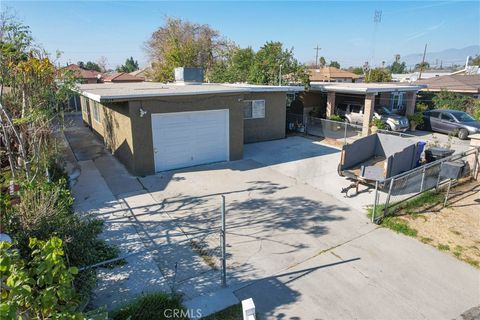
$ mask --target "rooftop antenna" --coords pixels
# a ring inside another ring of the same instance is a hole
[[[317,43],[317,46],[313,49],[316,50],[315,66],[317,70],[318,68],[318,53],[320,49],[321,51],[321,49],[318,45]]]

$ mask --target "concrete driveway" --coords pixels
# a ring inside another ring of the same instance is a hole
[[[399,235],[370,223],[363,212],[354,208],[362,206],[353,204],[339,193],[339,187],[345,182],[335,174],[339,154],[337,150],[300,137],[293,137],[288,139],[245,145],[245,160],[211,165],[165,173],[139,179],[152,197],[189,238],[199,240],[205,253],[215,253],[218,248],[218,228],[220,224],[220,195],[226,195],[227,208],[228,278],[229,288],[240,299],[253,297],[258,311],[264,318],[281,319],[407,318],[452,319],[471,307],[480,304],[480,271],[416,240]],[[162,237],[161,227],[155,223],[155,217],[150,214],[143,224],[143,229],[153,237]],[[196,276],[191,274],[190,286],[194,285]],[[219,290],[213,286],[208,290]]]
[[[113,157],[99,148],[89,149],[88,145],[95,139],[87,129],[67,131],[67,137],[82,171],[74,191],[77,208],[95,213],[106,221],[105,237],[121,247],[122,252],[129,253],[127,265],[111,269],[102,269],[94,303],[118,305],[143,291],[173,289],[184,294],[187,306],[191,308],[201,307],[204,314],[252,296],[260,316],[269,319],[289,319],[404,318],[453,319],[471,307],[480,304],[480,271],[416,240],[399,235],[370,223],[361,209],[361,202],[343,198],[338,192],[345,182],[335,172],[339,151],[304,138],[297,137],[245,146],[245,160],[184,169],[141,178],[132,177]],[[219,265],[220,196],[225,194],[227,211],[227,248],[228,288],[221,288]]]

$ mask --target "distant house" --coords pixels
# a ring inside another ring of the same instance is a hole
[[[480,99],[480,74],[472,75],[466,75],[456,74],[454,75],[449,75],[436,77],[428,79],[422,79],[415,82],[415,84],[419,84],[428,86],[425,88],[421,91],[434,92],[439,92],[443,90],[460,93],[464,94],[469,95],[475,98]]]
[[[140,77],[123,72],[121,73],[116,73],[112,75],[108,76],[103,79],[103,81],[107,83],[111,82],[116,83],[136,82],[142,82],[146,80],[142,77]]]
[[[418,80],[421,74],[417,71],[418,72],[399,74],[392,74],[392,82],[413,82]],[[428,79],[443,76],[450,75],[454,73],[452,71],[444,70],[427,70],[422,72],[421,77],[423,79]]]
[[[358,75],[351,72],[339,69],[335,67],[325,67],[318,69],[308,69],[309,74],[309,78],[310,82],[345,82],[350,83],[357,82],[361,77]]]
[[[94,70],[90,70],[84,69],[79,66],[76,64],[70,64],[60,70],[69,70],[73,71],[74,76],[82,83],[88,84],[95,83],[101,83],[102,81],[102,73]]]
[[[151,68],[147,67],[128,73],[131,75],[138,77],[144,78],[145,81],[152,81],[152,80],[149,75],[149,71],[150,73],[152,70]]]

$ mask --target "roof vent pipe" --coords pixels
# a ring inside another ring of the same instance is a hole
[[[175,83],[178,84],[199,84],[203,83],[204,79],[204,75],[203,68],[178,67],[174,69]]]

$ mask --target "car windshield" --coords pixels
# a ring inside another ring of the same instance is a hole
[[[472,116],[467,113],[463,112],[451,112],[452,115],[460,122],[471,122],[476,121]]]
[[[388,108],[384,107],[377,107],[376,106],[375,111],[380,114],[387,115],[391,114],[391,112]]]

